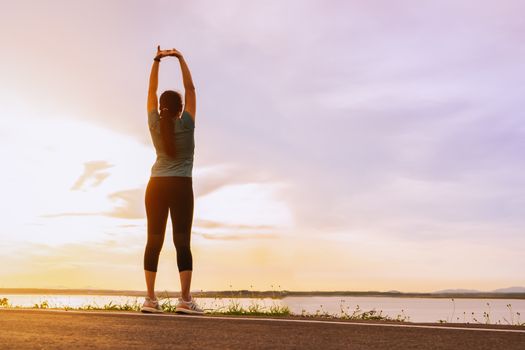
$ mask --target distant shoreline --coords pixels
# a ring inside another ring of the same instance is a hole
[[[367,297],[385,297],[408,298],[444,298],[449,299],[453,298],[480,299],[525,299],[525,293],[496,293],[492,292],[450,293],[413,293],[391,292],[367,291],[260,291],[237,290],[233,291],[191,291],[192,295],[196,297],[217,298],[272,298],[281,299],[287,297],[310,297],[319,296],[323,297],[342,296]],[[0,297],[4,294],[24,294],[47,295],[104,295],[131,296],[142,297],[146,296],[146,291],[126,290],[77,289],[53,289],[31,288],[0,288]],[[161,297],[176,297],[180,296],[180,292],[172,291],[157,291],[157,295]]]

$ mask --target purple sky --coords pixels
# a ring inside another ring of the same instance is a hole
[[[372,259],[377,266],[396,259],[395,273],[383,267],[383,274],[401,275],[415,263],[432,265],[439,281],[435,288],[456,287],[463,277],[472,277],[464,287],[496,288],[525,283],[520,269],[525,263],[525,119],[522,94],[525,88],[525,4],[521,1],[480,2],[472,1],[226,1],[143,1],[2,1],[1,32],[0,101],[23,114],[1,116],[23,120],[24,108],[48,114],[58,113],[133,137],[150,147],[145,114],[147,80],[156,44],[164,48],[177,47],[186,55],[198,92],[195,168],[228,164],[231,170],[219,178],[208,178],[197,184],[197,191],[209,193],[226,185],[254,182],[292,184],[278,194],[294,216],[296,245],[315,245],[317,240],[334,240],[351,254],[360,247],[383,255]],[[176,61],[161,63],[160,89],[182,88]],[[463,263],[469,266],[447,281],[447,268]],[[327,253],[324,269],[342,262]],[[406,288],[425,289],[413,281]],[[435,252],[431,259],[424,259],[426,250]],[[487,265],[468,265],[483,260]]]

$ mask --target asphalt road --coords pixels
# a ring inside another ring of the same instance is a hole
[[[525,327],[477,327],[473,326],[455,327],[434,325],[390,324],[288,319],[268,319],[241,317],[198,316],[166,314],[157,315],[128,312],[113,312],[0,309],[0,349],[180,349],[379,349],[525,349]]]

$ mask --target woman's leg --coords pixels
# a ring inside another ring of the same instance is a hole
[[[176,179],[176,189],[175,194],[170,202],[170,211],[173,228],[173,240],[176,248],[177,256],[177,263],[180,277],[181,287],[181,297],[188,302],[191,298],[190,293],[191,280],[193,267],[193,261],[190,244],[191,232],[193,218],[194,202],[194,197],[191,177],[184,177]]]
[[[192,274],[192,270],[187,270],[183,271],[179,271],[179,275],[181,283],[181,297],[182,297],[184,301],[189,301],[193,298],[190,295],[190,290]]]
[[[155,299],[155,293],[154,289],[159,257],[163,244],[166,226],[169,210],[168,202],[165,196],[165,187],[162,181],[156,178],[150,178],[146,189],[145,200],[147,219],[147,242],[144,254],[144,264],[145,276],[148,294],[151,299]]]
[[[155,292],[155,286],[156,272],[149,271],[144,269],[147,288],[147,292],[148,296],[151,300],[155,300],[156,299]]]

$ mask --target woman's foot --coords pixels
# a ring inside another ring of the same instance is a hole
[[[147,297],[146,297],[140,312],[149,313],[162,313],[164,312],[157,299],[153,300],[151,298]]]
[[[193,298],[191,297],[190,301],[186,301],[181,297],[178,298],[178,303],[176,306],[176,312],[184,313],[189,314],[203,314],[204,312],[195,302]]]

